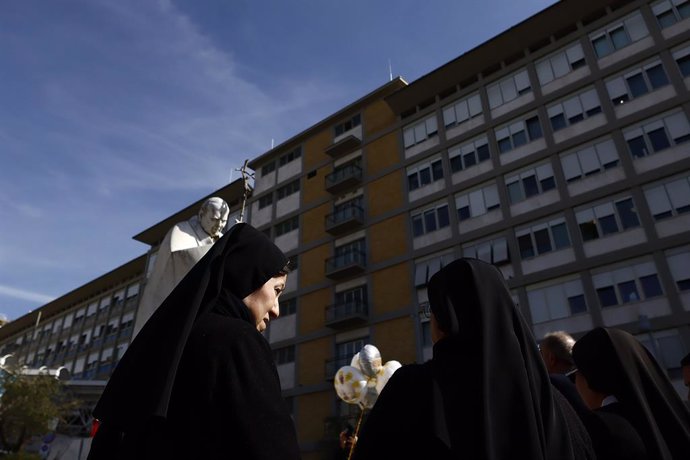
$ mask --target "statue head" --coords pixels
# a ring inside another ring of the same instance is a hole
[[[210,236],[216,239],[222,236],[222,231],[226,226],[229,214],[229,207],[225,201],[218,197],[211,197],[203,203],[198,215],[199,220],[204,231]]]

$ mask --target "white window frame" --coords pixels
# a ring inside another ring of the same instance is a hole
[[[523,68],[500,80],[492,84],[487,86],[487,93],[490,109],[495,109],[524,95],[532,92],[532,88],[527,69]]]
[[[575,150],[561,154],[560,159],[566,182],[570,183],[615,167],[620,166],[620,159],[613,140],[614,139],[610,138],[601,139],[587,145],[579,147]]]
[[[448,105],[443,108],[443,118],[444,126],[448,128],[460,125],[482,114],[483,110],[479,93],[475,91],[475,93],[456,101]]]
[[[467,220],[478,217],[496,209],[500,209],[501,204],[500,201],[497,184],[494,182],[482,186],[468,192],[464,192],[455,196],[456,209],[459,221]],[[460,209],[464,207],[468,207],[470,214],[468,218],[464,219],[460,219]]]
[[[438,126],[436,116],[437,115],[433,114],[411,125],[404,127],[403,130],[404,148],[407,149],[412,147],[438,135]]]
[[[564,76],[582,67],[587,65],[584,53],[582,46],[579,42],[575,42],[552,53],[535,63],[536,71],[541,87]]]

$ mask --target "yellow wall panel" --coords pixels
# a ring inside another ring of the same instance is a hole
[[[311,242],[323,238],[327,235],[325,231],[325,216],[331,211],[331,206],[328,202],[324,204],[304,212],[301,217],[301,240],[303,244]]]
[[[413,319],[408,316],[377,324],[375,333],[376,341],[375,345],[380,351],[384,362],[392,360],[397,360],[404,364],[408,364],[416,361],[416,345]]]
[[[302,295],[299,300],[300,309],[299,318],[299,334],[302,335],[324,328],[325,314],[326,307],[333,302],[330,289],[323,289]]]
[[[316,174],[312,177],[305,176],[302,181],[301,199],[302,205],[308,205],[317,201],[330,198],[331,196],[325,189],[325,176],[329,173],[331,168],[322,167],[316,170]]]
[[[303,170],[307,172],[311,170],[317,165],[331,158],[325,153],[325,149],[332,144],[333,139],[333,135],[330,129],[326,129],[307,138],[303,145]]]
[[[406,262],[401,264],[396,265],[377,271],[372,274],[372,279],[371,286],[372,290],[373,310],[374,314],[381,314],[399,310],[404,308],[408,308],[411,302],[411,263]]]
[[[371,257],[370,258],[370,263],[378,263],[402,254],[407,251],[407,214],[402,214],[385,220],[369,228],[369,244]]]
[[[369,175],[374,175],[383,170],[401,162],[401,156],[399,146],[398,134],[393,132],[370,143],[365,148],[366,166],[366,170]]]
[[[298,367],[297,384],[303,386],[320,384],[325,382],[325,361],[330,358],[331,350],[331,338],[323,338],[301,343],[298,347]]]
[[[298,438],[300,443],[316,443],[322,440],[324,436],[325,419],[330,416],[334,392],[327,391],[325,392],[313,393],[297,396],[298,409],[297,430]],[[270,438],[266,442],[270,442]]]
[[[400,208],[403,204],[403,178],[401,170],[397,170],[371,183],[368,186],[368,203],[369,217],[375,217],[385,212]]]
[[[305,288],[317,283],[323,282],[325,279],[325,260],[331,255],[329,245],[322,245],[306,251],[300,255],[300,267],[304,267],[300,271],[300,275],[301,287]]]
[[[366,138],[396,123],[396,117],[388,104],[384,100],[379,100],[374,102],[364,109],[363,118]]]

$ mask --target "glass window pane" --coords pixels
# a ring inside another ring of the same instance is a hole
[[[653,273],[653,275],[644,276],[639,278],[645,298],[650,298],[662,295],[663,293],[657,275]]]
[[[521,130],[512,135],[513,144],[515,148],[516,148],[527,143],[528,141],[526,132],[523,130]]]
[[[646,144],[643,137],[641,136],[627,140],[628,146],[630,150],[632,156],[636,158],[641,158],[648,155],[647,145]]]
[[[649,91],[646,83],[642,74],[641,73],[628,77],[626,80],[630,89],[633,98],[638,97],[645,94]]]
[[[469,206],[463,206],[457,209],[458,217],[460,221],[468,219],[472,216],[470,214],[470,210]]]
[[[666,134],[664,128],[659,128],[654,130],[647,133],[648,135],[654,152],[658,152],[665,149],[670,147],[670,143]]]
[[[523,185],[524,185],[525,195],[528,198],[535,195],[539,194],[539,189],[537,183],[536,176],[529,176],[522,179]]]
[[[684,77],[690,76],[690,55],[688,55],[681,58],[680,58],[676,61],[680,70]]]
[[[410,191],[419,188],[419,182],[417,173],[416,172],[414,173],[409,175],[408,178],[408,186]]]
[[[579,224],[580,232],[584,242],[600,238],[599,235],[598,229],[595,222],[584,222]]]
[[[424,234],[423,224],[421,215],[417,215],[412,218],[413,230],[413,236],[416,237],[420,236]]]
[[[540,181],[540,184],[542,192],[545,192],[551,190],[555,188],[555,178],[553,177],[548,177]]]
[[[659,64],[646,70],[647,75],[650,81],[652,88],[656,89],[666,85],[669,83],[668,79],[661,64]]]
[[[554,116],[550,118],[550,120],[552,127],[553,131],[557,131],[566,127],[567,127],[567,123],[565,117],[566,116],[562,113],[559,114]]]
[[[502,153],[512,150],[513,146],[509,137],[507,138],[499,139],[498,142],[499,152]]]
[[[636,213],[632,199],[628,199],[616,203],[616,207],[624,230],[625,229],[636,227],[640,225],[638,217]]]
[[[477,147],[477,151],[478,161],[481,162],[489,159],[490,157],[489,148],[488,144],[484,144]]]
[[[543,254],[551,251],[552,249],[551,243],[548,231],[547,229],[543,229],[534,232],[535,241],[538,254]]]
[[[610,215],[599,218],[599,223],[601,227],[603,235],[606,235],[616,233],[619,231],[614,215]]]
[[[436,215],[435,210],[429,210],[424,213],[424,222],[426,233],[434,231],[437,229],[436,219]]]
[[[565,223],[561,223],[555,225],[551,227],[551,231],[553,236],[555,247],[557,249],[561,249],[570,246],[570,242],[568,233],[567,228]]]
[[[530,233],[522,236],[518,237],[518,242],[520,253],[521,258],[524,259],[534,257],[535,254]]]
[[[448,226],[449,224],[449,217],[448,206],[442,206],[437,209],[437,212],[439,228],[443,228]]]
[[[622,48],[630,44],[630,39],[624,28],[622,26],[609,32],[613,46],[617,50]]]
[[[641,300],[634,280],[630,280],[622,283],[618,283],[618,289],[621,297],[622,303],[635,302]]]
[[[585,299],[584,295],[576,295],[568,298],[568,302],[570,309],[571,314],[577,314],[586,312],[587,308]]]
[[[523,200],[522,188],[520,183],[521,182],[517,181],[507,185],[508,192],[511,203],[513,204]]]
[[[608,39],[609,38],[605,35],[592,40],[592,44],[595,50],[597,57],[601,58],[611,53],[613,50],[612,46]]]
[[[529,136],[530,141],[537,139],[542,137],[542,132],[538,117],[536,116],[526,120],[527,129]]]
[[[615,292],[613,286],[609,286],[596,289],[599,300],[602,307],[605,307],[617,305],[618,303]]]
[[[441,160],[436,160],[438,161],[433,162],[431,166],[432,168],[432,175],[434,182],[443,178],[443,169]]]
[[[463,169],[462,164],[462,160],[460,155],[451,158],[450,159],[451,168],[452,172],[456,172],[461,170]]]
[[[463,154],[463,159],[464,165],[466,168],[474,165],[478,162],[476,162],[475,152],[471,152],[464,155]]]
[[[419,171],[420,181],[420,185],[422,186],[427,185],[432,182],[431,181],[431,173],[429,168],[425,167]]]

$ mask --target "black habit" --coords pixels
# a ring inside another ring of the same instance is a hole
[[[610,328],[596,328],[579,339],[573,347],[573,358],[580,374],[584,376],[590,388],[602,394],[615,396],[618,401],[617,405],[605,406],[595,412],[615,414],[627,420],[641,437],[649,458],[657,460],[677,460],[690,458],[690,413],[662,369],[648,350],[630,334],[621,330]]]
[[[460,259],[443,268],[432,277],[428,285],[428,295],[434,319],[446,335],[434,344],[432,360],[424,364],[404,366],[391,377],[371,412],[355,448],[356,460],[375,458],[492,459],[594,459],[589,438],[578,417],[562,395],[552,389],[547,372],[529,327],[515,306],[501,274],[495,267],[474,259]]]
[[[287,263],[287,257],[264,235],[247,224],[237,224],[217,242],[170,294],[139,333],[119,363],[94,411],[94,416],[102,422],[88,457],[92,460],[111,459],[217,459],[224,458],[261,459],[299,459],[299,451],[294,425],[281,396],[279,379],[268,342],[256,329],[254,321],[242,300],[280,272]]]

